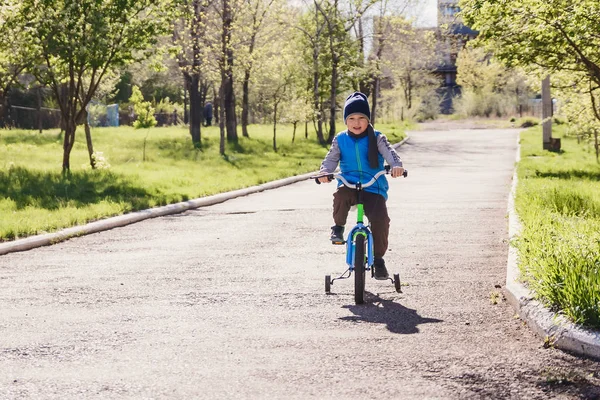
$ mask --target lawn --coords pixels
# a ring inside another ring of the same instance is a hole
[[[522,221],[523,229],[520,237],[516,242],[519,253],[522,279],[546,305],[570,318],[574,322],[594,328],[600,328],[600,164],[596,161],[593,147],[582,143],[571,137],[562,137],[562,150],[559,154],[541,150],[541,128],[537,127],[521,133],[521,160],[518,166],[519,183],[517,188],[516,209]],[[552,135],[559,138],[564,131],[558,128]]]
[[[314,131],[309,129],[309,138],[304,138],[304,129],[299,129],[292,144],[292,126],[278,125],[276,153],[272,148],[273,134],[271,125],[253,125],[249,127],[249,138],[240,137],[238,143],[227,143],[225,158],[219,154],[219,131],[217,127],[202,128],[202,148],[193,148],[187,126],[135,130],[130,127],[92,129],[94,151],[101,153],[101,162],[106,168],[91,170],[82,127],[77,130],[77,139],[71,154],[71,175],[63,176],[61,172],[62,158],[62,136],[58,130],[43,131],[0,130],[0,242],[52,231],[124,213],[178,202],[251,186],[282,178],[317,170],[328,149],[316,142]],[[399,142],[404,136],[405,124],[381,124],[376,127],[385,133],[392,142]]]

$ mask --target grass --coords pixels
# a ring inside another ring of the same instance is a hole
[[[178,202],[251,186],[286,177],[317,170],[328,149],[316,143],[314,132],[309,131],[309,139],[304,138],[304,129],[297,129],[295,143],[291,144],[292,126],[279,125],[277,135],[278,153],[272,150],[272,126],[254,125],[249,127],[249,138],[240,137],[239,143],[227,143],[225,158],[219,155],[219,131],[217,127],[202,128],[202,149],[194,149],[186,126],[135,130],[129,127],[91,129],[95,152],[101,152],[110,168],[94,170],[90,169],[83,129],[79,127],[71,157],[71,174],[65,177],[61,175],[62,155],[62,137],[58,130],[44,131],[0,130],[0,242],[53,231],[124,213]],[[405,124],[382,124],[377,126],[393,142],[399,142],[404,136]]]
[[[600,167],[592,150],[577,143],[575,139],[563,136],[561,153],[554,153],[542,150],[542,135],[540,126],[521,133],[521,160],[517,168],[519,179],[516,200],[516,209],[522,221],[523,229],[520,237],[516,242],[519,253],[522,278],[542,302],[579,324],[598,329],[600,325]],[[558,137],[567,129],[561,126],[554,128],[553,136]]]

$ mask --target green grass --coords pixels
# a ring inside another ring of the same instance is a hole
[[[102,152],[110,167],[106,169],[90,170],[83,129],[79,127],[71,157],[71,175],[62,177],[62,138],[58,130],[44,131],[0,130],[0,242],[47,232],[137,210],[169,204],[251,186],[286,177],[317,170],[328,149],[316,143],[314,132],[309,129],[309,139],[304,139],[304,129],[297,129],[295,143],[291,144],[292,126],[279,125],[277,136],[278,153],[272,150],[272,126],[254,125],[249,127],[249,138],[240,137],[239,142],[227,144],[225,157],[219,156],[219,131],[217,127],[202,128],[202,149],[193,149],[187,127],[156,128],[136,130],[130,127],[91,129],[95,152]],[[393,143],[403,139],[406,124],[381,124],[376,127],[385,133]],[[146,147],[144,160],[144,139]]]
[[[523,225],[522,234],[516,242],[519,253],[522,277],[540,300],[554,310],[564,314],[574,322],[594,328],[600,328],[600,166],[596,161],[593,151],[569,137],[561,137],[562,149],[559,154],[542,150],[542,135],[540,126],[521,133],[521,160],[518,166],[519,185],[517,189],[516,208]],[[567,129],[561,126],[554,128],[553,137],[559,137]]]

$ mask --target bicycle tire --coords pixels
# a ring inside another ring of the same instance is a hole
[[[355,243],[354,258],[353,262],[354,266],[355,282],[355,303],[360,304],[364,303],[365,279],[365,255],[366,251],[365,240],[365,236],[361,234],[357,234],[355,238]]]
[[[326,275],[325,278],[325,291],[328,295],[330,293],[331,283],[331,277],[330,275]]]

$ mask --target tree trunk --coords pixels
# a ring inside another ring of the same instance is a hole
[[[380,80],[379,76],[378,76],[374,78],[373,83],[372,97],[371,116],[371,123],[374,127],[375,125],[377,116],[377,112],[378,100],[380,89]]]
[[[222,89],[222,94],[223,100],[222,105],[224,109],[226,122],[227,140],[236,142],[238,140],[237,131],[237,125],[235,109],[235,95],[234,90],[233,67],[234,56],[231,42],[233,26],[233,15],[231,9],[230,0],[223,0],[223,18],[222,47],[222,80],[223,84]]]
[[[65,131],[63,143],[63,155],[62,172],[65,176],[70,170],[70,154],[73,147],[75,138],[76,124],[73,117],[70,119],[65,121]]]
[[[183,118],[184,124],[188,124],[189,122],[188,102],[189,84],[188,79],[184,77],[184,86],[185,84],[184,91],[184,112]]]
[[[359,51],[360,61],[359,59],[360,66],[364,67],[365,47],[364,31],[363,29],[362,18],[358,18],[358,33],[359,47]],[[369,77],[368,75],[360,79],[359,84],[359,91],[363,93],[368,96],[369,94]]]
[[[277,116],[278,106],[278,102],[275,102],[274,107],[274,116],[273,135],[273,148],[274,152],[277,152],[276,134]]]
[[[320,109],[319,94],[319,84],[318,71],[314,71],[313,82],[314,109],[316,113],[316,133],[318,141],[322,145],[326,144],[326,142],[323,133],[323,128],[322,113]]]
[[[543,140],[543,149],[551,149],[552,133],[552,102],[550,90],[550,76],[548,75],[543,79],[542,84],[542,118]]]
[[[247,128],[248,124],[249,108],[249,91],[250,69],[246,69],[244,76],[243,87],[242,110],[241,119],[242,127],[242,131],[243,137],[249,137]]]
[[[327,143],[331,143],[336,133],[336,106],[337,90],[338,72],[339,58],[335,54],[332,61],[331,89],[330,90],[330,109],[329,132],[327,140]],[[331,52],[335,51],[332,45]]]
[[[207,101],[209,85],[207,81],[208,80],[204,80],[200,79],[199,86],[199,103],[200,101],[202,111],[200,115],[201,115],[200,122],[200,126],[207,126],[205,123],[204,110]]]
[[[200,97],[199,88],[199,78],[198,74],[194,73],[188,76],[189,82],[189,100],[190,102],[189,129],[194,148],[201,148],[201,126],[203,107]]]
[[[408,109],[411,109],[412,107],[412,94],[413,84],[411,74],[409,73],[407,81],[407,88],[408,94],[407,105]]]
[[[233,75],[232,70],[225,83],[224,98],[224,106],[226,123],[227,139],[229,141],[234,141],[234,142],[238,140],[237,129],[237,124],[235,106],[235,100],[233,82]]]
[[[96,169],[96,161],[94,157],[94,152],[92,138],[87,116],[87,110],[85,114],[84,128],[86,139],[86,141],[88,152],[90,163],[92,169]]]
[[[225,157],[225,112],[223,90],[223,81],[219,91],[219,118],[220,140],[220,155]]]
[[[325,145],[326,143],[323,133],[323,127],[322,114],[320,109],[319,92],[319,60],[318,62],[319,54],[319,46],[318,42],[319,38],[318,34],[314,41],[313,52],[313,102],[314,110],[316,114],[316,133],[318,141],[321,145]],[[315,26],[319,27],[318,26],[318,12],[315,8]]]
[[[293,124],[293,130],[292,141],[292,145],[295,141],[296,131],[298,121],[294,121]]]

